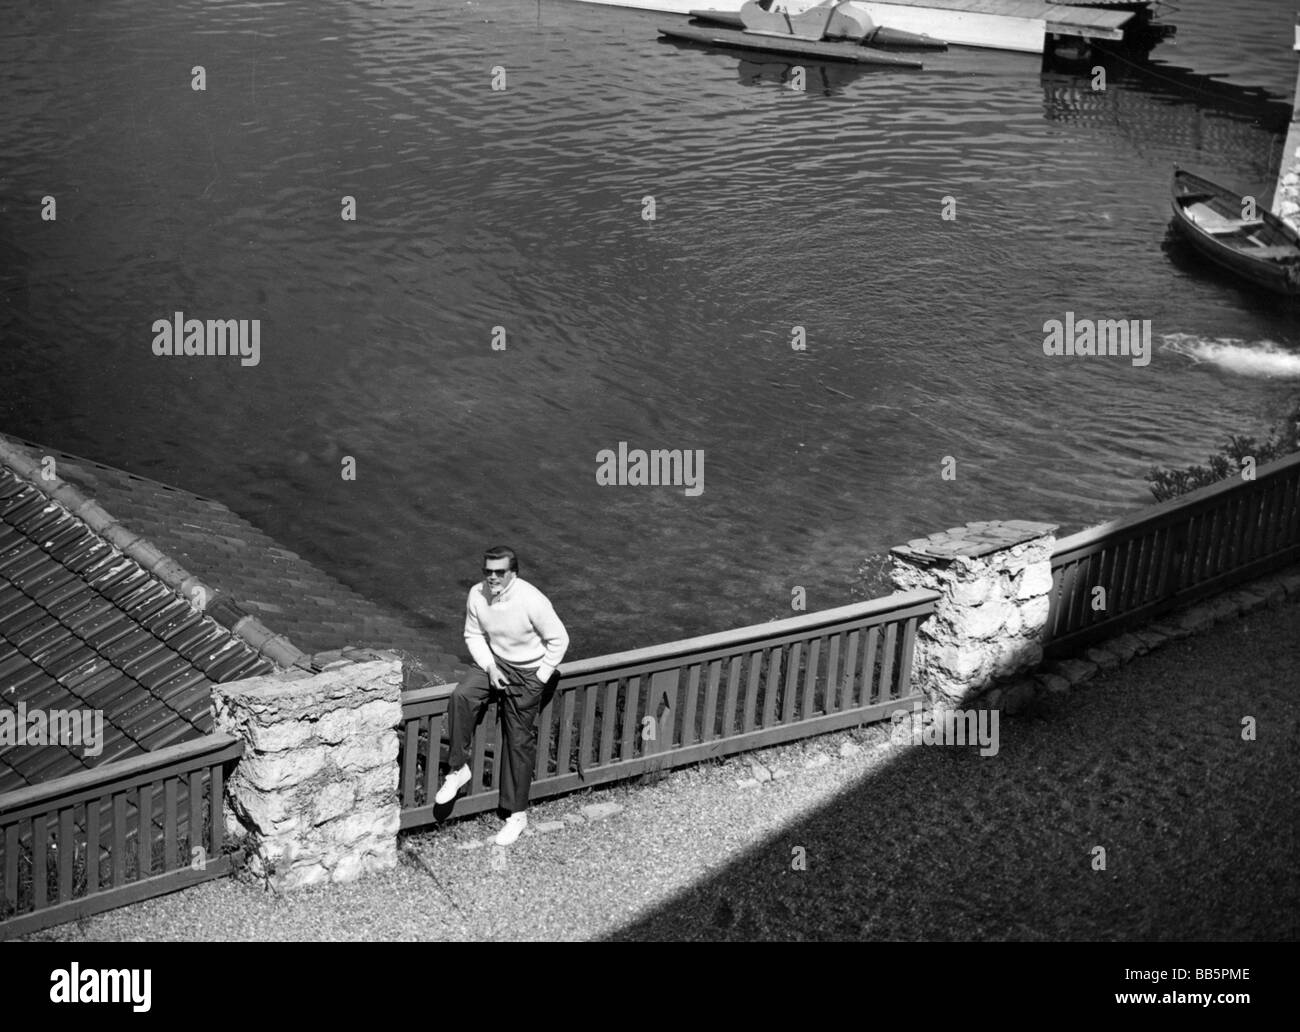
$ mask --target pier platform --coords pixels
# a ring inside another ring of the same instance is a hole
[[[1300,73],[1298,73],[1291,120],[1282,154],[1282,158],[1271,212],[1300,232]],[[1300,54],[1300,15],[1297,15],[1294,50]]]
[[[855,0],[877,24],[912,33],[926,34],[953,44],[1042,54],[1049,34],[1091,40],[1122,40],[1125,26],[1150,5],[1136,1],[1098,6],[1077,6],[1033,0]],[[687,15],[692,9],[712,9],[731,13],[738,12],[744,0],[578,0],[582,2]]]

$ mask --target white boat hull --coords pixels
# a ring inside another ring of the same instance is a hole
[[[873,0],[855,0],[856,5],[865,10],[876,24],[908,32],[928,35],[952,44],[1040,54],[1044,51],[1047,28],[1046,19],[982,13],[898,4],[880,3]],[[587,3],[688,15],[692,9],[712,9],[738,14],[745,0],[578,0]]]

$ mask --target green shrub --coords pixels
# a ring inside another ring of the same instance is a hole
[[[1267,438],[1261,442],[1250,436],[1232,435],[1221,445],[1218,453],[1208,456],[1208,466],[1194,465],[1180,469],[1153,467],[1144,475],[1157,502],[1161,502],[1240,474],[1247,458],[1252,459],[1257,467],[1300,450],[1300,403],[1274,427]]]

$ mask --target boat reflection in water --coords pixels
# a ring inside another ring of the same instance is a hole
[[[660,37],[659,43],[685,51],[696,52],[703,50],[725,55],[737,60],[737,79],[744,86],[757,86],[770,83],[793,89],[799,68],[803,70],[803,92],[828,96],[839,95],[851,84],[871,75],[898,70],[836,61],[821,62],[780,59],[759,60],[754,57],[737,57],[736,51],[723,48],[704,47],[699,44]]]

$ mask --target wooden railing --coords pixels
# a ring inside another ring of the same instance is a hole
[[[937,593],[913,590],[867,602],[700,637],[563,664],[558,687],[539,715],[539,742],[531,799],[541,798],[589,786],[882,719],[913,697],[911,667],[917,624],[933,613]],[[403,695],[400,782],[403,829],[496,806],[493,759],[501,754],[500,728],[493,705],[479,726],[473,745],[470,789],[451,805],[435,809],[433,797],[441,778],[448,702],[454,684],[410,691]]]
[[[243,755],[243,742],[225,735],[212,735],[0,796],[0,938],[17,935],[169,892],[229,873],[230,861],[222,852],[224,767]]]
[[[1045,648],[1047,656],[1061,656],[1179,606],[1263,574],[1300,557],[1300,454],[1260,467],[1254,480],[1231,479],[1058,541],[1052,557],[1053,585]]]

